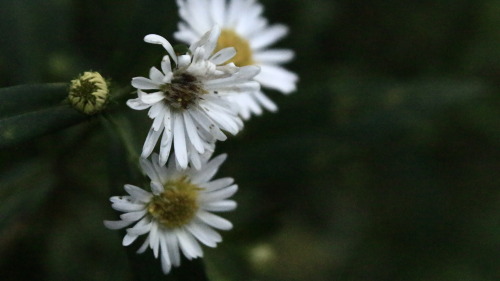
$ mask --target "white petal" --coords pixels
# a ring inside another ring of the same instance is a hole
[[[161,126],[161,129],[157,131],[154,130],[154,128],[151,128],[146,138],[145,143],[144,143],[142,152],[141,157],[146,158],[151,154],[163,130],[162,131],[163,126]]]
[[[155,92],[153,93],[146,93],[140,96],[141,101],[146,104],[154,104],[159,102],[163,100],[164,98],[164,93],[162,92]]]
[[[234,210],[237,206],[236,202],[232,200],[222,200],[224,201],[213,202],[204,204],[202,207],[204,210],[212,212],[225,212]]]
[[[234,179],[232,178],[227,177],[225,178],[221,178],[210,182],[199,184],[199,186],[205,188],[206,191],[214,191],[219,189],[224,188],[230,185],[234,182]]]
[[[155,258],[158,258],[159,246],[159,231],[157,223],[153,223],[149,234],[150,242],[150,247],[153,251]]]
[[[198,40],[200,36],[197,32],[190,28],[188,25],[183,22],[178,22],[178,29],[180,30],[174,33],[174,38],[178,40],[187,44],[190,44]]]
[[[229,230],[233,228],[232,223],[227,220],[223,218],[203,210],[199,210],[197,214],[196,213],[196,217],[210,226],[215,227],[213,228],[224,230]]]
[[[254,81],[249,81],[245,82],[240,82],[236,84],[223,85],[219,85],[206,87],[206,90],[210,90],[214,89],[218,90],[219,94],[222,95],[236,95],[236,96],[244,94],[249,94],[260,90],[260,85],[258,82]]]
[[[196,240],[189,232],[181,230],[176,231],[176,232],[180,247],[186,258],[190,260],[193,258],[199,257],[203,256],[203,254],[200,246]]]
[[[232,75],[228,77],[210,80],[204,83],[208,87],[214,87],[215,85],[224,86],[234,85],[235,84],[248,81],[254,77],[260,72],[260,68],[257,66],[249,65],[251,66],[245,66],[240,68],[237,72]]]
[[[147,248],[149,244],[149,235],[145,240],[141,246],[137,251],[136,253],[141,254],[139,253],[143,253]]]
[[[177,238],[177,236],[172,233],[168,233],[170,234],[165,237],[167,245],[167,246],[169,250],[170,259],[171,261],[174,266],[179,266],[181,261],[180,257],[179,246]]]
[[[234,135],[236,135],[242,128],[243,123],[237,115],[230,115],[226,113],[222,112],[217,112],[222,108],[217,108],[215,104],[211,103],[205,103],[202,107],[204,108],[206,113],[218,127]]]
[[[251,95],[257,99],[261,105],[262,105],[268,110],[272,112],[273,112],[277,111],[277,107],[275,103],[266,96],[263,92],[259,91],[255,92],[254,91]]]
[[[233,185],[226,188],[220,189],[216,191],[205,193],[203,193],[203,195],[200,199],[201,202],[211,202],[223,200],[228,198],[235,194],[238,189],[237,185]]]
[[[163,72],[166,75],[172,72],[170,59],[169,56],[164,56],[161,63],[161,67]],[[170,82],[168,81],[163,81],[163,83]]]
[[[122,220],[133,221],[137,221],[141,219],[146,213],[146,210],[141,210],[139,211],[129,212],[121,214],[120,217]]]
[[[170,112],[165,114],[164,121],[165,126],[164,131],[160,145],[160,165],[164,166],[167,161],[170,154],[173,138],[173,134],[172,129],[173,123],[172,116]],[[164,180],[161,181],[164,182]]]
[[[177,63],[177,57],[172,46],[166,39],[161,36],[154,34],[148,34],[150,35],[146,35],[144,39],[145,42],[155,44],[159,44],[163,46],[169,54],[174,62]]]
[[[159,89],[159,84],[147,78],[143,77],[133,77],[131,82],[132,86],[138,89],[145,90]]]
[[[291,93],[296,90],[296,83],[298,79],[296,74],[285,69],[279,66],[273,65],[261,65],[261,72],[254,79],[262,84],[262,86],[274,89],[280,91],[285,94]]]
[[[122,212],[128,212],[137,211],[141,210],[145,208],[145,205],[143,204],[139,204],[128,202],[123,201],[119,201],[112,204],[112,208],[115,210]]]
[[[143,202],[149,202],[149,201],[152,196],[152,194],[136,186],[128,184],[127,183],[124,187],[125,191],[129,194],[136,200]]]
[[[190,142],[196,150],[196,151],[200,153],[204,153],[204,147],[199,135],[198,136],[198,131],[195,126],[191,116],[189,112],[184,110],[183,114],[185,126]]]
[[[122,220],[116,221],[111,221],[105,220],[104,223],[105,227],[112,230],[115,230],[124,228],[133,223],[133,221],[126,221]]]
[[[218,233],[209,227],[203,224],[193,222],[186,226],[186,227],[195,238],[205,245],[211,247],[215,247],[218,242],[222,241],[222,238],[219,233]]]
[[[147,175],[151,180],[152,181],[160,182],[160,178],[159,178],[157,173],[153,165],[150,160],[142,158],[140,160],[140,164],[141,168]]]
[[[164,77],[163,73],[160,72],[156,67],[152,67],[150,70],[149,75],[150,79],[158,83],[162,83],[164,81],[162,81]]]
[[[208,132],[216,139],[222,141],[226,140],[227,138],[225,135],[206,113],[205,113],[203,109],[198,105],[196,108],[194,108],[192,116],[196,121],[201,128]]]
[[[132,235],[127,233],[124,237],[122,243],[123,246],[128,246],[134,242],[137,238],[139,236],[135,235]]]
[[[213,0],[211,1],[210,10],[212,18],[212,22],[219,25],[219,26],[223,26],[225,21],[225,6],[226,8],[225,0]]]
[[[200,40],[192,44],[189,49],[194,53],[195,50],[199,47],[203,47],[204,50],[207,58],[212,54],[215,48],[221,31],[219,26],[218,25],[214,25],[211,29],[211,30],[207,32],[202,36]]]
[[[273,50],[267,50],[259,52],[253,54],[253,59],[259,63],[268,64],[279,64],[288,62],[293,59],[295,53],[291,50],[279,49],[275,49]]]
[[[153,130],[158,131],[161,129],[162,131],[164,127],[164,117],[165,111],[160,111],[158,115],[154,118],[152,126]]]
[[[163,233],[160,233],[160,241],[161,259],[162,269],[165,274],[167,274],[170,272],[171,266],[172,265],[170,261],[169,254],[169,249],[168,249],[165,236],[169,234],[164,233],[164,231],[160,231]]]
[[[266,29],[261,32],[256,34],[251,38],[249,38],[250,44],[252,49],[259,49],[264,48],[274,43],[284,37],[288,33],[288,29],[285,25],[277,24]]]
[[[149,232],[151,228],[152,224],[151,220],[147,217],[144,217],[136,224],[131,228],[129,228],[126,230],[128,234],[137,236],[145,234]]]
[[[175,114],[174,117],[174,129],[173,127],[174,133],[174,150],[176,158],[182,168],[186,168],[188,163],[186,145],[185,132],[183,118],[181,114]]]
[[[127,106],[128,106],[133,109],[138,110],[143,110],[148,108],[152,106],[150,104],[146,104],[142,102],[140,98],[135,98],[137,99],[131,99],[126,102]]]
[[[150,186],[152,190],[153,194],[157,195],[163,192],[164,190],[164,189],[163,185],[159,182],[152,181],[150,185]]]
[[[264,26],[268,23],[262,19],[261,15],[263,11],[263,6],[259,4],[254,1],[246,1],[246,6],[243,11],[241,11],[238,21],[235,28],[239,34],[243,35],[245,38],[249,35],[258,31],[262,31],[262,26],[261,22],[263,21],[265,22]]]
[[[236,54],[236,49],[232,47],[228,47],[230,48],[225,48],[217,52],[217,53],[210,57],[210,61],[216,65],[224,63],[235,56]]]
[[[152,105],[148,112],[148,116],[152,119],[156,118],[162,111],[164,108],[168,108],[167,106],[163,106],[163,104],[159,103]],[[141,95],[141,99],[142,97],[144,95]]]
[[[218,170],[220,166],[227,158],[227,154],[222,154],[218,156],[209,161],[203,168],[200,172],[193,176],[191,180],[193,184],[201,184],[208,181],[209,180],[215,175]]]

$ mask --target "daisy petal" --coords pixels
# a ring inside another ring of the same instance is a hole
[[[276,42],[288,34],[288,29],[285,25],[277,24],[268,28],[249,39],[252,49],[261,49],[267,47],[272,44]]]
[[[188,163],[185,134],[183,118],[179,113],[174,116],[174,129],[173,127],[174,133],[173,132],[174,140],[174,150],[176,158],[182,168],[186,168]]]
[[[224,230],[229,230],[233,227],[232,223],[227,220],[223,218],[205,211],[201,210],[196,215],[198,219],[199,219],[205,223],[217,229]]]
[[[190,233],[185,231],[178,231],[177,230],[176,235],[178,239],[180,247],[185,256],[190,260],[193,258],[195,258],[203,256],[203,254],[200,246],[198,243]]]
[[[159,85],[155,82],[147,78],[143,77],[136,77],[132,78],[132,86],[138,89],[145,90],[159,89]]]
[[[168,274],[170,271],[172,265],[170,261],[169,254],[169,250],[167,246],[166,240],[166,236],[169,234],[162,233],[162,234],[160,237],[160,241],[161,259],[162,269],[165,274]]]
[[[115,230],[124,228],[128,226],[134,222],[132,221],[126,221],[122,220],[116,221],[111,221],[105,220],[104,223],[105,227],[109,229]]]
[[[174,62],[177,63],[177,57],[174,50],[172,46],[166,39],[161,36],[154,34],[150,34],[145,36],[144,41],[148,43],[155,44],[159,44],[163,46],[169,54]]]
[[[298,79],[296,74],[285,69],[279,66],[273,65],[261,65],[261,71],[255,78],[256,81],[260,82],[263,86],[278,90],[285,94],[288,94],[296,90],[296,83]]]
[[[216,212],[225,212],[234,210],[237,206],[236,202],[232,200],[222,200],[224,201],[219,201],[215,202],[207,203],[203,205],[203,209],[207,211]]]
[[[260,64],[280,64],[288,62],[292,60],[294,56],[294,52],[291,50],[277,49],[273,49],[275,50],[267,50],[255,53],[253,56],[254,60],[258,62]]]

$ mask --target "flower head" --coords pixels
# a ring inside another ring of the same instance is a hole
[[[269,26],[266,19],[262,17],[263,6],[254,0],[209,0],[205,1],[191,0],[177,0],[180,15],[183,21],[178,24],[178,31],[173,35],[177,39],[187,43],[195,42],[208,30],[215,24],[220,25],[222,30],[214,52],[227,47],[234,47],[238,53],[231,60],[236,66],[257,65],[261,67],[261,71],[255,78],[262,86],[279,91],[285,94],[295,91],[298,78],[296,74],[287,70],[280,65],[290,61],[295,54],[289,49],[268,49],[268,47],[284,37],[289,30],[286,26],[279,24]],[[272,111],[277,109],[276,105],[264,94],[260,91],[255,91],[236,96],[230,96],[230,100],[239,105],[239,113],[243,118],[248,119],[252,113],[258,115],[262,114],[262,107]]]
[[[170,271],[171,267],[180,265],[180,251],[187,259],[191,259],[204,256],[199,242],[210,247],[216,247],[217,243],[222,241],[221,235],[213,229],[229,230],[233,227],[229,221],[212,213],[230,211],[236,208],[236,202],[227,199],[237,191],[237,185],[233,184],[233,178],[224,178],[212,180],[219,167],[226,160],[226,155],[221,155],[209,161],[204,161],[200,170],[189,168],[185,170],[177,170],[174,161],[169,161],[168,166],[159,166],[158,157],[153,157],[151,162],[145,158],[141,160],[141,167],[151,180],[151,193],[133,185],[125,185],[125,190],[129,195],[111,197],[112,208],[123,213],[118,221],[104,221],[105,226],[110,229],[119,229],[124,228],[135,223],[135,225],[127,229],[122,244],[127,246],[134,242],[140,235],[148,234],[138,252],[142,254],[149,246],[157,259],[159,254],[163,271],[166,275]]]
[[[78,77],[78,78],[71,81],[68,98],[73,107],[79,111],[86,114],[91,115],[103,110],[108,102],[109,94],[108,87],[106,82],[99,72],[85,72]]]
[[[138,89],[138,98],[127,101],[128,106],[137,110],[149,109],[148,116],[154,120],[143,147],[142,157],[146,158],[151,154],[161,134],[159,162],[164,166],[169,156],[173,144],[177,164],[182,168],[186,168],[189,162],[196,168],[200,168],[203,155],[209,154],[213,151],[215,141],[227,139],[223,131],[235,134],[241,130],[243,123],[238,116],[237,109],[228,98],[233,95],[249,92],[258,91],[261,86],[256,82],[250,80],[258,74],[260,69],[256,66],[250,66],[238,67],[233,64],[224,64],[236,54],[234,48],[225,48],[213,53],[221,30],[216,26],[190,46],[188,54],[178,56],[169,42],[161,36],[152,34],[146,36],[144,40],[149,43],[160,44],[164,47],[170,56],[165,56],[161,63],[161,71],[154,67],[150,69],[149,78],[137,77],[132,79],[132,85]],[[171,59],[175,65],[171,65]]]

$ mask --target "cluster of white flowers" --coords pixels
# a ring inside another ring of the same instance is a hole
[[[161,71],[155,67],[150,68],[149,78],[139,77],[132,78],[132,86],[136,88],[138,97],[127,102],[128,107],[137,110],[149,109],[148,115],[153,121],[142,150],[141,167],[151,181],[151,192],[132,185],[125,185],[125,191],[130,195],[111,198],[112,208],[123,213],[118,221],[104,221],[109,229],[120,229],[136,223],[127,230],[122,244],[127,247],[141,235],[147,234],[139,253],[150,247],[156,257],[160,256],[163,271],[166,275],[173,266],[180,266],[180,251],[189,259],[200,257],[204,254],[198,242],[213,248],[222,240],[220,234],[213,229],[228,230],[232,228],[231,222],[211,213],[231,211],[237,206],[233,200],[226,200],[238,190],[231,177],[211,180],[226,157],[221,155],[210,160],[217,140],[222,141],[227,139],[226,133],[237,134],[243,127],[243,120],[249,119],[252,114],[259,115],[266,109],[276,111],[277,107],[261,90],[261,86],[288,94],[296,89],[297,76],[279,65],[292,60],[294,53],[289,50],[267,48],[287,34],[287,28],[282,25],[268,25],[266,19],[262,17],[263,7],[254,0],[177,0],[181,21],[174,36],[177,40],[190,44],[187,53],[176,53],[168,40],[152,33],[144,38],[144,42],[162,45],[166,52],[160,64]],[[153,152],[159,141],[159,154]]]

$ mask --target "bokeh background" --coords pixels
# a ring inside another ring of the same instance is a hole
[[[500,279],[500,0],[381,1],[317,0],[303,1],[263,0],[265,15],[271,23],[286,23],[291,29],[290,35],[275,46],[296,50],[296,59],[286,66],[300,75],[297,93],[287,96],[267,90],[279,107],[279,112],[251,118],[242,133],[217,147],[217,153],[228,153],[229,157],[218,175],[234,177],[241,188],[235,197],[239,204],[237,211],[226,215],[235,225],[217,249],[205,249],[204,265],[210,280],[373,280],[440,280],[495,281]],[[103,228],[103,219],[114,219],[118,216],[110,207],[108,196],[121,194],[124,183],[141,184],[140,175],[127,160],[126,151],[116,134],[95,117],[82,123],[36,139],[0,149],[0,280],[134,280],[120,234]],[[144,35],[155,32],[171,40],[179,18],[174,1],[161,0],[1,0],[0,7],[0,87],[29,83],[67,82],[86,70],[97,70],[111,80],[113,92],[131,92],[130,79],[135,76],[145,76],[152,65],[156,65],[163,54],[162,49],[142,42]],[[110,113],[132,137],[131,141],[139,150],[150,124],[145,114],[128,109],[121,103],[113,103]]]

